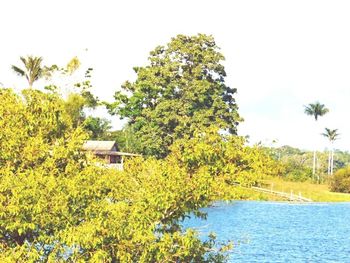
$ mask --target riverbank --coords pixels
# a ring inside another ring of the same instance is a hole
[[[331,192],[327,184],[315,184],[308,182],[295,182],[287,181],[277,178],[272,178],[274,179],[265,180],[262,186],[263,188],[277,192],[283,192],[287,194],[291,194],[295,196],[301,196],[310,199],[314,202],[350,202],[350,194],[339,193]],[[217,200],[249,200],[272,201],[290,201],[286,198],[271,193],[258,191],[256,189],[248,188],[237,186],[227,186],[225,187],[221,186],[220,191],[220,195],[215,198]]]
[[[275,191],[279,191],[288,193],[292,193],[299,196],[299,193],[304,197],[308,198],[316,202],[350,202],[350,194],[330,192],[329,188],[327,184],[315,184],[308,182],[295,182],[287,181],[277,178],[265,181],[265,187],[269,189],[273,189]]]

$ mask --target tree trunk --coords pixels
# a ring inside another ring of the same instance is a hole
[[[331,173],[331,150],[329,150],[328,155],[328,164],[327,171],[327,175],[330,175]]]
[[[316,150],[314,150],[313,161],[313,176],[315,179],[316,167]]]
[[[331,175],[333,175],[334,161],[334,152],[332,147],[331,156]]]

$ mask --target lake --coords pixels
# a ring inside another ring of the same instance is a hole
[[[310,203],[302,204],[278,202],[261,202],[240,201],[232,203],[217,203],[212,207],[202,210],[208,213],[207,221],[196,218],[190,218],[184,222],[184,226],[197,229],[203,238],[211,232],[215,232],[219,241],[232,240],[235,244],[234,250],[230,254],[230,262],[350,262],[350,203]]]

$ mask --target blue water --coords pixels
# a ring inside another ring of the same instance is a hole
[[[211,232],[215,232],[219,241],[233,240],[235,246],[230,255],[230,262],[350,262],[350,203],[321,203],[299,204],[276,202],[252,202],[221,203],[216,203],[213,207],[202,209],[209,214],[206,221],[196,218],[190,218],[184,222],[184,226],[197,229],[203,238]]]

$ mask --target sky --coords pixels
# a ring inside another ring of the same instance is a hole
[[[82,63],[82,67],[94,67],[92,82],[94,93],[102,100],[113,101],[113,95],[125,80],[135,80],[133,67],[146,65],[149,52],[159,45],[165,45],[170,39],[178,34],[192,35],[199,33],[213,35],[225,58],[224,64],[227,74],[226,84],[238,90],[236,98],[240,115],[245,119],[238,127],[239,135],[249,135],[251,143],[261,142],[269,146],[288,145],[305,149],[316,149],[321,150],[328,146],[327,140],[320,135],[325,127],[339,130],[340,138],[335,144],[336,149],[350,150],[350,123],[347,118],[350,98],[350,1],[296,0],[247,0],[243,1],[227,0],[186,0],[166,1],[162,0],[96,1],[67,1],[12,0],[0,2],[0,29],[1,34],[0,55],[0,82],[6,87],[11,87],[18,90],[26,86],[26,82],[14,74],[9,67],[13,64],[20,65],[19,57],[29,55],[42,56],[45,64],[65,65],[72,57],[78,56]],[[304,105],[320,101],[330,110],[316,125],[312,117],[304,115]],[[111,117],[114,128],[121,128],[124,122],[115,117]],[[96,114],[106,116],[101,109]]]

